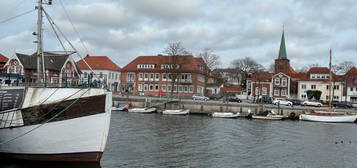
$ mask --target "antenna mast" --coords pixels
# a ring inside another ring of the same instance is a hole
[[[332,73],[332,69],[331,71],[332,65],[331,61],[332,57],[332,51],[330,48],[329,63],[329,107],[331,110],[332,103],[332,99],[331,95],[332,97],[331,91],[335,88],[331,88],[335,86],[332,86],[332,77],[333,79]]]

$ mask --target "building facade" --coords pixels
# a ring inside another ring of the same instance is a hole
[[[159,95],[160,92],[166,95],[174,95],[180,97],[190,97],[194,94],[204,94],[205,78],[205,69],[207,67],[202,58],[194,57],[190,55],[180,56],[165,56],[160,55],[156,56],[140,56],[121,69],[122,74],[120,79],[121,83],[122,92],[138,95]]]
[[[76,85],[80,84],[79,76],[81,72],[78,68],[69,54],[65,54],[56,52],[44,52],[44,59],[45,73],[39,75],[40,77],[41,83],[45,83],[49,86],[63,87],[72,85]],[[16,53],[14,58],[8,60],[4,66],[6,69],[6,73],[11,74],[17,74],[17,79],[9,82],[13,85],[21,83],[25,83],[30,85],[38,82],[37,65],[37,57],[36,53],[31,55]]]
[[[87,56],[83,58],[83,59],[76,62],[76,63],[83,73],[82,72],[81,78],[85,84],[86,83],[93,82],[100,87],[106,88],[113,92],[117,92],[120,91],[120,69],[122,69],[109,58],[106,56],[91,56],[87,55]],[[89,64],[90,68],[88,66]]]

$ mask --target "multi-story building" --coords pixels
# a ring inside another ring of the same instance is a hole
[[[355,67],[353,67],[346,73],[344,78],[344,82],[346,85],[346,94],[345,101],[349,101],[353,103],[357,104],[357,68]]]
[[[40,78],[42,84],[45,78],[45,83],[49,86],[59,86],[63,87],[73,85],[77,85],[80,83],[79,76],[81,72],[76,65],[70,54],[66,54],[57,52],[44,52],[44,62],[45,74],[40,74],[41,80]],[[36,53],[31,55],[16,53],[14,58],[8,60],[4,67],[5,67],[8,74],[17,74],[17,79],[15,80],[9,81],[9,84],[16,84],[24,82],[28,84],[34,84],[38,82],[37,65],[37,57]]]
[[[298,82],[298,98],[301,99],[308,99],[308,94],[307,96],[308,91],[320,91],[321,93],[320,100],[327,102],[329,101],[329,95],[331,95],[332,100],[337,101],[342,101],[344,96],[344,91],[343,76],[336,75],[332,73],[331,87],[333,87],[330,94],[329,83],[329,68],[325,67],[312,67],[306,74],[304,78],[301,78]]]
[[[205,71],[207,67],[202,58],[194,57],[192,55],[178,56],[167,56],[159,55],[157,56],[139,56],[127,65],[121,69],[121,84],[123,92],[129,92],[133,94],[158,95],[159,92],[169,95],[173,94],[173,95],[181,97],[190,97],[194,94],[204,94],[205,78]]]
[[[116,64],[109,58],[106,56],[91,56],[87,55],[87,56],[83,58],[83,59],[76,62],[76,63],[81,70],[83,72],[81,77],[84,83],[93,82],[97,83],[99,85],[104,88],[106,88],[114,92],[116,92],[120,90],[119,86],[120,84],[120,67]],[[90,68],[88,66],[89,64]]]

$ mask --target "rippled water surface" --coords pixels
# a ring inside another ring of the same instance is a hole
[[[125,167],[235,167],[268,168],[328,168],[357,167],[357,125],[292,121],[277,121],[210,118],[206,116],[191,115],[187,116],[169,116],[158,114],[137,114],[121,112],[113,112],[109,140],[100,165],[77,165],[72,167],[100,167],[104,168]],[[17,167],[11,164],[7,167]]]
[[[318,123],[312,122],[251,120],[241,119],[222,119],[196,115],[184,116],[169,116],[157,114],[145,114],[117,113],[113,111],[109,142],[101,163],[101,167],[208,167],[322,167],[326,168],[345,167],[357,167],[357,124]]]

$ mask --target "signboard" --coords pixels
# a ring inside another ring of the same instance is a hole
[[[24,95],[24,89],[1,89],[0,92],[0,111],[8,110],[11,109],[15,108],[19,108],[22,103]]]

